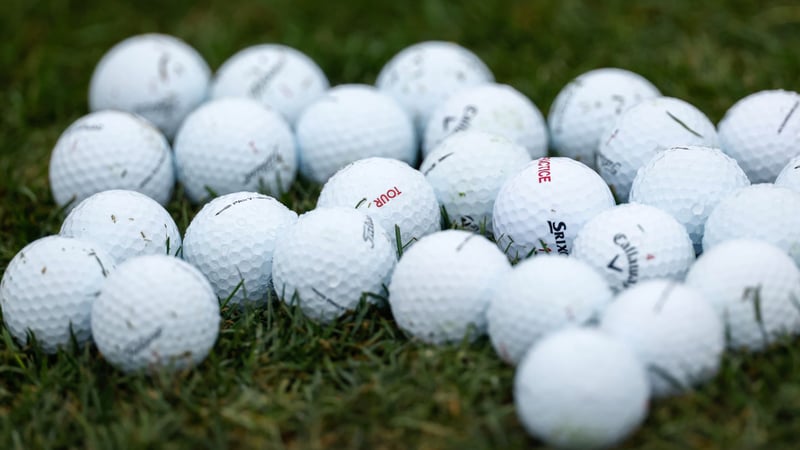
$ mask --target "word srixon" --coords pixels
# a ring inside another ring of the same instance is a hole
[[[567,230],[567,225],[563,222],[557,222],[547,221],[548,225],[550,234],[553,235],[557,249],[557,252],[560,254],[568,255],[569,253],[565,235],[565,231]]]

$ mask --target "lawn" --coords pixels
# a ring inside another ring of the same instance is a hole
[[[800,6],[791,2],[717,1],[702,2],[622,1],[601,2],[419,1],[383,3],[355,0],[326,4],[309,1],[236,2],[142,1],[123,6],[99,1],[41,1],[5,0],[0,18],[0,124],[0,268],[29,241],[58,231],[63,215],[53,204],[47,181],[48,156],[60,132],[87,111],[87,85],[96,61],[116,42],[133,34],[156,31],[177,35],[196,47],[214,69],[241,47],[264,42],[282,42],[305,52],[319,63],[333,84],[353,82],[372,83],[383,64],[402,47],[425,39],[453,40],[475,51],[492,69],[498,81],[512,85],[530,97],[545,114],[559,89],[579,73],[601,66],[619,66],[643,74],[666,94],[690,101],[717,122],[732,103],[750,92],[772,88],[799,89]],[[513,370],[499,361],[487,340],[437,349],[405,339],[385,310],[363,309],[323,328],[275,302],[266,311],[224,311],[223,329],[210,358],[195,370],[170,376],[128,376],[114,370],[92,348],[50,356],[17,345],[0,325],[0,448],[344,448],[397,449],[529,448],[538,444],[526,435],[516,418],[511,393]],[[685,397],[653,402],[647,423],[626,444],[631,448],[795,448],[800,437],[800,349],[789,341],[761,355],[728,354],[718,378]],[[319,187],[300,183],[282,199],[298,212],[313,208]],[[196,210],[179,193],[168,208],[183,231]]]

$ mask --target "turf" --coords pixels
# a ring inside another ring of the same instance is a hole
[[[734,101],[753,91],[771,88],[797,88],[800,66],[795,43],[800,39],[800,7],[790,2],[764,4],[754,1],[661,2],[588,2],[440,1],[378,2],[351,0],[326,5],[309,1],[238,2],[142,1],[126,6],[97,1],[5,1],[0,19],[0,124],[0,268],[28,241],[57,231],[63,215],[55,208],[47,186],[47,157],[62,129],[87,111],[87,88],[92,69],[105,50],[127,36],[152,30],[178,35],[196,47],[214,69],[236,50],[255,43],[280,42],[302,49],[321,65],[333,83],[373,82],[381,66],[398,50],[418,40],[437,39],[454,40],[474,50],[493,70],[498,80],[521,89],[546,112],[557,91],[576,75],[599,66],[619,66],[639,72],[655,83],[665,94],[687,99],[717,121]],[[171,376],[126,376],[110,368],[93,348],[47,356],[13,342],[4,328],[0,328],[0,448],[251,448],[519,448],[539,445],[526,435],[515,417],[511,392],[513,370],[499,362],[487,341],[436,349],[405,339],[386,311],[363,308],[329,327],[317,326],[275,302],[265,311],[225,312],[222,333],[210,358],[196,370]],[[626,445],[632,448],[794,448],[800,435],[800,359],[795,343],[787,342],[760,356],[729,354],[718,378],[682,398],[653,402],[647,422]],[[318,186],[298,185],[283,199],[298,212],[313,207]],[[168,208],[184,230],[196,209],[179,197]]]

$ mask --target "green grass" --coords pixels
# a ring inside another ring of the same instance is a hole
[[[800,76],[800,7],[790,2],[765,6],[755,1],[666,2],[650,0],[636,2],[561,2],[465,1],[458,6],[441,1],[394,2],[377,6],[366,0],[351,0],[329,7],[309,1],[238,2],[144,1],[124,7],[99,1],[5,1],[0,19],[0,199],[0,267],[29,241],[57,231],[63,215],[54,207],[47,184],[47,160],[60,131],[87,111],[87,85],[94,65],[111,45],[130,35],[153,30],[174,34],[194,45],[214,68],[240,48],[262,42],[282,42],[305,51],[321,65],[333,83],[370,82],[393,53],[414,42],[433,38],[457,41],[474,50],[491,67],[499,81],[513,85],[532,98],[545,113],[559,89],[577,74],[599,66],[619,66],[644,74],[666,94],[691,101],[717,122],[732,102],[753,91],[781,87],[795,90]],[[385,311],[362,309],[329,327],[319,327],[276,303],[266,311],[226,312],[219,340],[210,358],[196,370],[171,376],[126,376],[112,369],[91,349],[48,356],[13,343],[5,328],[0,328],[0,448],[219,448],[518,448],[535,446],[516,420],[511,395],[512,369],[499,362],[487,341],[444,348],[427,347],[404,338]],[[632,448],[795,448],[800,434],[800,354],[791,341],[759,356],[727,355],[720,376],[691,395],[653,403],[648,420],[627,445]],[[297,211],[312,208],[319,187],[299,184],[283,199]],[[179,197],[169,208],[183,230],[196,210]]]

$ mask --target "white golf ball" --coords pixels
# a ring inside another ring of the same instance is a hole
[[[273,259],[272,275],[276,294],[288,304],[298,303],[304,314],[313,320],[325,323],[334,320],[357,306],[362,298],[374,302],[373,296],[383,296],[396,262],[395,250],[385,231],[372,217],[352,208],[319,208],[300,216],[296,223],[290,226],[276,243]]]
[[[403,254],[396,267],[389,286],[389,301],[393,315],[399,327],[412,337],[431,344],[442,344],[458,342],[463,339],[474,340],[486,331],[486,310],[500,278],[511,269],[509,262],[488,239],[477,234],[461,230],[445,230],[425,237]]]
[[[89,91],[89,105],[91,111],[114,109],[140,114],[161,129],[168,138],[172,138],[185,117],[207,98],[210,75],[210,69],[200,54],[182,40],[164,34],[144,34],[128,38],[117,44],[106,53],[97,65],[92,76]]]
[[[175,370],[191,368],[197,365],[207,357],[218,336],[220,323],[220,311],[218,302],[209,283],[197,269],[182,260],[162,255],[149,255],[130,259],[120,266],[109,276],[92,308],[91,317],[91,330],[99,351],[111,365],[125,372],[167,369]]]
[[[647,99],[660,96],[659,90],[645,78],[635,73],[620,68],[600,68],[585,73],[574,79],[561,90],[552,104],[548,117],[550,143],[554,151],[561,156],[571,157],[593,168],[595,167],[596,150],[601,136],[625,110]]]
[[[91,242],[58,236],[48,236],[30,243],[14,256],[5,270],[0,285],[0,304],[5,324],[10,334],[21,344],[26,344],[30,331],[45,352],[54,353],[60,348],[69,348],[73,335],[78,345],[83,345],[91,339],[90,318],[91,306],[108,275],[114,268],[113,259],[103,250]]]
[[[409,117],[394,99],[370,86],[353,84],[334,87],[304,110],[296,125],[297,142],[300,149],[301,173],[307,178],[318,183],[323,183],[341,168],[352,162],[369,157],[382,157],[398,159],[410,164],[416,164],[417,150],[414,129]]]
[[[708,217],[719,202],[737,190],[750,184],[746,175],[734,160],[716,148],[695,146],[670,148],[657,154],[644,166],[639,169],[631,187],[630,201],[654,206],[669,213],[686,227],[697,253],[701,252],[705,224]]]
[[[663,397],[683,393],[695,386],[709,380],[717,374],[725,347],[723,323],[712,305],[699,291],[674,281],[666,280],[649,280],[632,287],[616,297],[603,314],[601,328],[630,345],[647,368],[653,397]]]
[[[668,97],[659,97],[645,100],[625,111],[617,119],[601,136],[597,149],[597,164],[598,172],[611,187],[619,201],[623,202],[628,199],[630,189],[638,169],[643,166],[658,153],[671,147],[695,145],[717,147],[718,143],[716,130],[712,122],[699,110],[685,101]]]
[[[503,136],[524,147],[533,158],[546,157],[548,140],[546,123],[540,111],[532,101],[511,86],[500,84],[486,83],[458,91],[435,109],[426,126],[422,150],[425,157],[446,137],[465,130],[485,131]]]
[[[434,189],[437,198],[450,221],[465,229],[476,231],[485,230],[491,232],[492,211],[495,199],[503,183],[511,176],[523,169],[531,160],[527,150],[502,136],[478,131],[464,131],[453,135],[443,140],[423,161],[420,170]]]
[[[772,244],[786,252],[800,266],[800,193],[771,184],[757,184],[740,189],[721,201],[713,210],[707,219],[703,241],[703,249],[707,250],[727,240],[739,238],[747,238],[763,240]]]
[[[514,378],[514,400],[518,417],[530,434],[544,441],[547,445],[559,448],[604,448],[619,444],[643,422],[647,413],[650,389],[644,368],[630,347],[601,331],[590,329],[570,328],[552,334],[533,346],[519,365]]]
[[[401,245],[406,246],[426,235],[441,230],[441,214],[434,190],[423,174],[403,162],[386,158],[367,158],[350,164],[339,171],[324,185],[318,199],[317,207],[347,207],[359,209],[373,217],[389,235],[394,243],[397,227],[400,233]]]
[[[302,52],[288,46],[276,44],[263,44],[246,48],[236,53],[222,64],[216,73],[211,86],[211,98],[230,97],[247,97],[257,100],[263,105],[274,109],[283,115],[290,124],[294,124],[304,108],[323,95],[329,87],[329,83],[324,73],[314,61]]]
[[[265,195],[251,192],[239,192],[218,197],[206,204],[188,226],[183,242],[183,259],[196,267],[208,278],[216,295],[223,300],[230,298],[231,304],[252,303],[258,305],[265,304],[272,285],[272,257],[277,240],[287,228],[297,220],[297,214],[273,198]]]
[[[181,237],[176,224],[168,212],[158,203],[146,196],[135,191],[109,190],[92,195],[77,205],[67,216],[62,224],[60,232],[62,236],[78,238],[93,242],[107,251],[117,264],[135,256],[152,254],[173,255],[181,248]]]
[[[288,191],[295,178],[297,170],[297,152],[294,137],[289,126],[281,115],[260,105],[254,100],[242,98],[223,98],[206,103],[191,114],[180,128],[174,144],[178,180],[182,183],[190,200],[199,204],[212,196],[209,190],[217,195],[243,191],[263,191],[276,195]]]
[[[423,133],[431,115],[437,106],[460,89],[482,83],[495,81],[488,67],[472,52],[454,43],[438,41],[426,41],[409,46],[397,54],[383,67],[376,80],[376,86],[397,100],[413,120],[418,134]]]
[[[558,157],[551,158],[545,157],[533,161],[504,184],[498,194],[493,211],[493,231],[499,247],[511,260],[522,259],[540,253],[569,254],[575,237],[583,225],[598,213],[615,205],[613,197],[608,187],[598,174],[580,162],[568,158]]]
[[[740,100],[729,109],[719,124],[718,130],[721,149],[736,160],[754,184],[772,182],[790,159],[800,154],[800,94],[792,91],[778,90],[769,90],[754,93]]]
[[[642,281],[659,278],[682,281],[695,259],[694,247],[685,227],[669,214],[653,206],[635,203],[617,205],[600,213],[586,223],[576,237],[571,255],[587,263],[601,274],[609,284],[613,291],[618,292]]]
[[[800,193],[800,155],[790,160],[779,174],[775,180],[775,185],[788,188]]]
[[[517,364],[532,345],[548,334],[563,328],[582,325],[595,321],[612,298],[612,293],[602,276],[584,262],[562,255],[544,255],[521,262],[498,282],[487,312],[488,333],[494,348],[500,357],[508,363]]]
[[[800,295],[800,271],[791,258],[780,249],[767,242],[747,239],[734,239],[722,243],[712,248],[700,256],[687,275],[686,283],[700,291],[713,305],[725,323],[727,346],[734,349],[762,350],[781,336],[797,334],[800,329],[800,311],[797,306]]]
[[[172,152],[166,139],[159,130],[141,117],[124,112],[107,110],[92,113],[79,119],[63,132],[53,150],[50,161],[49,176],[51,190],[56,203],[61,207],[68,204],[72,207],[91,195],[108,189],[126,189],[138,191],[165,205],[171,197],[175,181]]]

